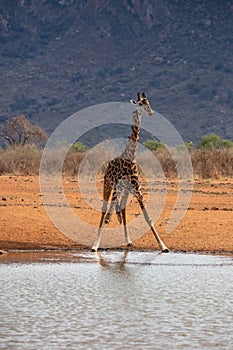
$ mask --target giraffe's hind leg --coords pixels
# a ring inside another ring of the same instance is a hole
[[[117,218],[120,224],[122,223],[122,218],[121,203],[122,198],[119,194],[117,197],[116,208],[116,212]]]
[[[127,224],[126,213],[126,209],[128,197],[128,195],[124,195],[121,200],[121,211],[123,223],[124,227],[125,239],[128,246],[132,246],[132,242],[130,238],[128,229]]]
[[[114,188],[113,192],[110,206],[108,211],[104,219],[104,223],[107,224],[110,222],[112,215],[116,208],[118,197],[117,199],[118,192],[117,194],[116,188]]]
[[[105,208],[103,205],[102,213],[97,236],[95,243],[92,248],[92,251],[96,251],[98,250],[102,235],[104,228],[110,221],[113,213],[116,208],[117,212],[118,218],[121,224],[121,219],[123,220],[124,226],[125,237],[127,245],[129,246],[131,245],[131,241],[129,236],[128,229],[126,223],[126,214],[125,209],[127,202],[128,195],[126,196],[122,196],[122,198],[118,197],[119,194],[117,192],[115,187],[114,189],[110,206],[108,212],[107,211],[107,204]],[[111,195],[107,196],[106,194],[106,198],[110,198],[108,197]]]

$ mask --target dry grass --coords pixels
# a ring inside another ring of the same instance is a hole
[[[211,178],[215,179],[228,178],[233,178],[233,148],[219,148],[221,149],[206,150],[202,149],[194,150],[190,152],[193,168],[193,172],[195,177],[206,179]]]
[[[27,175],[35,175],[39,173],[39,167],[42,151],[37,148],[36,146],[32,145],[27,145],[23,146],[19,146],[14,149],[8,148],[10,149],[4,150],[0,149],[0,174]]]
[[[82,161],[85,156],[86,152],[77,152],[69,151],[65,159],[63,167],[63,173],[66,175],[74,176],[77,175]]]
[[[215,179],[228,178],[233,178],[233,148],[223,148],[221,149],[206,150],[202,149],[194,149],[190,151],[190,155],[193,168],[193,174],[195,178],[201,178],[206,179],[211,178]],[[34,146],[30,145],[22,147],[18,147],[15,149],[0,150],[0,175],[4,174],[23,175],[37,175],[39,171],[40,162],[42,151]],[[177,170],[176,163],[166,149],[158,149],[160,150],[153,151],[153,153],[159,166],[155,167],[158,178],[162,173],[167,178],[177,178]],[[64,162],[63,169],[64,174],[72,176],[78,174],[79,168],[82,161],[87,154],[87,152],[79,152],[70,150],[68,153]],[[97,159],[95,153],[94,157],[90,156],[87,158],[90,163],[92,159],[95,164],[90,164],[90,171],[96,167],[102,164],[101,159]],[[150,156],[148,159],[143,153],[138,156],[139,165],[143,168],[150,160]],[[185,161],[182,157],[182,152],[177,151],[176,157],[179,161],[179,165],[185,170],[186,165]],[[56,163],[59,162],[59,155],[54,154],[54,163],[52,168],[56,168]],[[103,154],[102,152],[97,152],[102,159]],[[103,173],[104,166],[98,170]]]

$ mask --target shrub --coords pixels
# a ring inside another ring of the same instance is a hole
[[[233,148],[233,142],[229,140],[224,140],[226,139],[222,140],[222,147],[225,148]]]
[[[221,140],[220,136],[219,136],[215,134],[211,134],[209,135],[205,135],[202,137],[200,147],[203,149],[208,149],[219,148],[221,145]]]
[[[83,152],[75,152],[69,151],[65,159],[63,166],[63,173],[67,175],[73,176],[77,175],[80,167],[80,164],[85,156],[85,153]]]
[[[154,151],[158,149],[165,148],[165,145],[161,142],[155,139],[153,140],[147,140],[143,142],[143,145],[147,148],[152,151]]]
[[[233,151],[232,142],[223,140],[219,148],[199,148],[191,147],[190,153],[193,169],[193,174],[195,178],[205,179],[212,178],[228,178],[233,177]],[[38,175],[42,150],[38,149],[35,145],[27,145],[23,146],[18,146],[13,149],[9,147],[5,150],[0,148],[0,174],[29,175]],[[149,165],[149,170],[152,169],[157,174],[150,174],[154,177],[159,178],[164,176],[167,178],[177,178],[177,165],[173,158],[178,159],[179,167],[185,173],[186,162],[181,149],[177,148],[168,149],[164,146],[152,151],[158,163],[150,167],[151,157],[146,153],[150,151],[139,152],[138,157],[138,162],[144,170]],[[84,169],[88,176],[103,175],[104,171],[106,167],[107,161],[121,154],[121,150],[117,148],[109,142],[108,148],[105,143],[98,145],[98,152],[92,152],[91,149],[86,160],[86,167]],[[84,144],[79,144],[70,148],[66,156],[63,166],[63,174],[72,176],[77,175],[80,170],[80,165],[86,155],[83,149]],[[63,155],[62,147],[55,150],[50,151],[53,152],[50,163],[48,165],[48,175],[52,172],[60,169],[60,160]]]
[[[213,133],[209,135],[204,135],[201,140],[200,147],[202,149],[212,149],[225,148],[229,148],[233,147],[233,142],[229,140],[222,139],[221,137]]]
[[[83,153],[81,152],[86,152],[88,149],[88,147],[81,142],[74,142],[76,143],[72,144],[71,149],[73,151]]]

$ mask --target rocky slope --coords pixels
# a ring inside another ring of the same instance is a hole
[[[150,98],[152,106],[170,120],[186,141],[191,140],[196,141],[204,134],[214,132],[225,138],[232,139],[233,131],[232,115],[233,111],[233,92],[232,88],[233,64],[232,56],[233,52],[233,1],[201,0],[117,0],[36,0],[0,0],[0,65],[1,79],[0,102],[0,122],[12,116],[23,113],[33,122],[50,132],[63,120],[76,111],[94,104],[111,101],[122,101],[126,102],[140,90],[145,90]]]

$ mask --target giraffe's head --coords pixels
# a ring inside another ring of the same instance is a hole
[[[139,92],[137,95],[137,101],[133,100],[130,100],[131,103],[135,105],[137,111],[142,115],[142,114],[146,114],[150,116],[154,113],[146,96],[145,93],[140,94]]]

